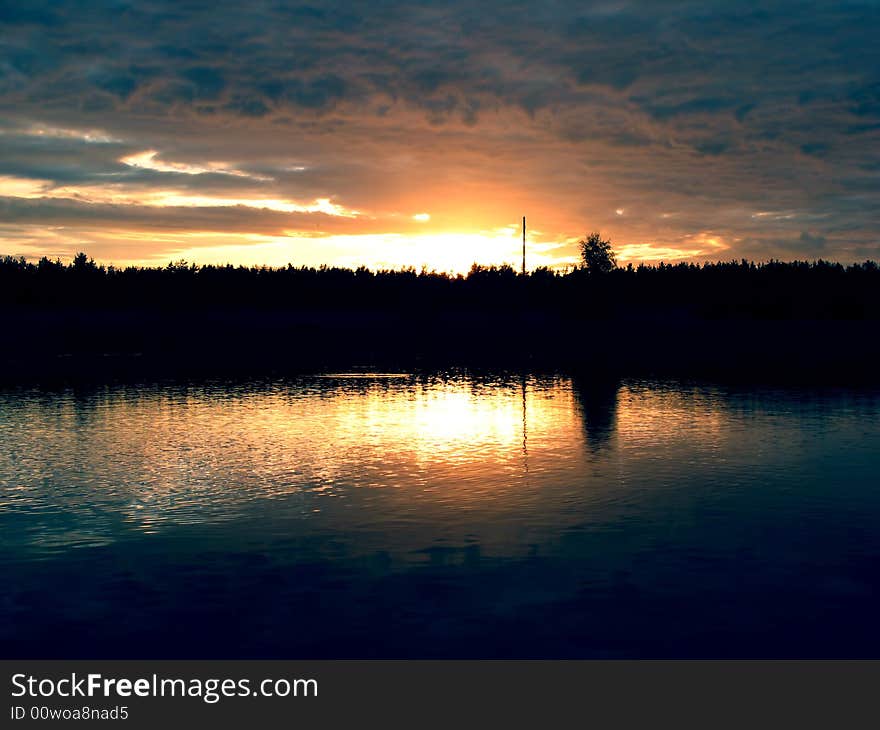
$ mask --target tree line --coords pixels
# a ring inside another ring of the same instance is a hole
[[[641,317],[661,313],[667,316],[864,319],[880,317],[880,267],[873,261],[849,265],[826,261],[734,261],[617,266],[609,243],[597,235],[581,242],[582,264],[561,272],[541,267],[523,276],[509,265],[485,266],[474,264],[466,275],[453,275],[424,269],[380,270],[333,267],[261,267],[198,265],[180,261],[162,267],[100,266],[82,252],[69,263],[43,258],[35,262],[8,256],[0,258],[0,303],[4,308],[169,309],[229,308],[246,309],[458,311],[475,309],[500,312],[527,309],[556,311],[562,316],[603,317]]]

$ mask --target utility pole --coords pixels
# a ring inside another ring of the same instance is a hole
[[[525,278],[526,272],[526,218],[527,217],[523,216],[522,223],[522,274]]]

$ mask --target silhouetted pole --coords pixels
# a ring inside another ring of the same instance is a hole
[[[522,274],[525,278],[526,272],[526,218],[527,217],[523,216],[522,223]]]

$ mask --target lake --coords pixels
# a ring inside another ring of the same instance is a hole
[[[754,657],[859,657],[880,655],[880,391],[862,389],[788,388],[513,373],[343,373],[290,378],[0,389],[0,641],[3,658],[117,658]]]

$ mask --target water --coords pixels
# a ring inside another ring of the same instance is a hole
[[[843,657],[880,655],[880,571],[880,395],[877,391],[745,388],[649,381],[575,380],[560,376],[383,373],[237,382],[170,383],[47,390],[24,388],[0,390],[0,645],[3,657],[298,657]]]

